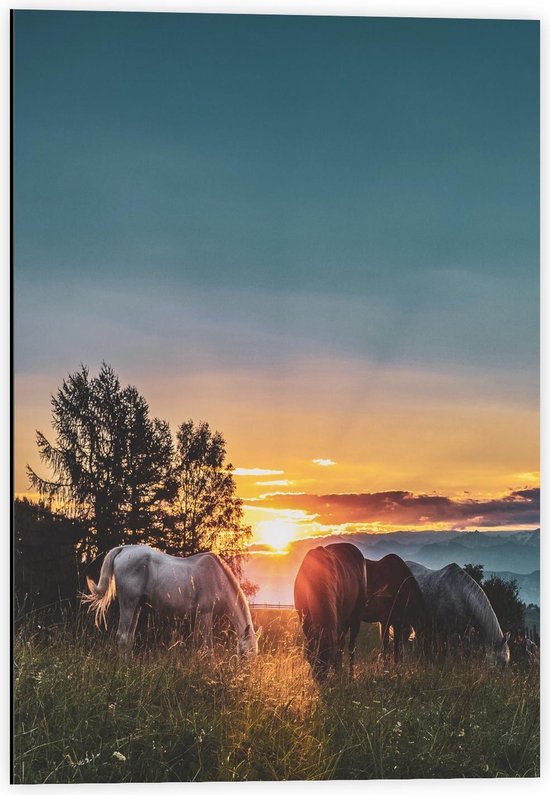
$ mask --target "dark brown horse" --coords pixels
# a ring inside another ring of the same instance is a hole
[[[297,574],[294,586],[294,601],[306,640],[306,656],[317,679],[323,679],[331,668],[340,671],[346,635],[349,631],[350,674],[352,673],[355,650],[355,643],[360,627],[361,614],[366,598],[366,570],[363,555],[357,547],[348,543],[338,543],[312,549],[307,552]]]
[[[423,651],[429,652],[431,635],[430,630],[431,626],[428,612],[419,587],[407,564],[398,555],[390,554],[377,561],[365,559],[367,574],[367,600],[360,618],[366,622],[379,622],[381,626],[382,641],[384,656],[388,653],[390,628],[393,628],[394,644],[394,659],[396,663],[401,659],[403,642],[408,638],[412,627],[415,631],[415,635],[421,637]]]

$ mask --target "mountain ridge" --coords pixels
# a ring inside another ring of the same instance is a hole
[[[255,602],[293,603],[293,584],[298,569],[308,549],[321,545],[346,541],[355,544],[366,557],[377,560],[391,553],[436,569],[454,561],[462,566],[468,563],[483,564],[487,576],[495,575],[517,580],[521,599],[527,603],[540,604],[540,528],[533,530],[526,529],[513,531],[397,531],[393,533],[352,533],[300,539],[290,543],[286,554],[265,554],[265,548],[260,545],[251,545],[249,558],[245,565],[245,574],[248,579],[259,586]]]

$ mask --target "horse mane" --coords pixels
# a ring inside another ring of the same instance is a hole
[[[456,563],[452,563],[440,570],[446,572],[449,580],[453,580],[457,585],[459,584],[466,598],[468,607],[477,624],[477,627],[485,642],[493,644],[503,638],[503,633],[493,608],[485,592],[475,580]]]
[[[244,594],[236,576],[227,563],[219,556],[215,553],[210,552],[205,554],[211,555],[216,561],[224,573],[229,583],[229,584],[237,598],[237,600],[244,612],[246,622],[253,630],[252,618],[248,601]]]
[[[322,548],[328,553],[334,556],[337,562],[347,564],[352,570],[356,570],[363,583],[364,596],[365,600],[367,596],[367,569],[366,560],[358,547],[348,542],[342,542],[338,543],[331,543]],[[343,576],[347,576],[346,572]]]

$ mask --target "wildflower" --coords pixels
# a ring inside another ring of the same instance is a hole
[[[112,758],[122,763],[126,763],[127,762],[127,758],[121,753],[117,751],[113,751]]]
[[[79,759],[73,760],[69,754],[66,754],[64,758],[68,761],[70,767],[80,767],[91,763],[95,761],[99,757],[99,753],[89,755],[88,757],[87,753],[83,759]]]

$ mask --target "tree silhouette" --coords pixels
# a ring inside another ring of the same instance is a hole
[[[470,563],[463,566],[464,571],[468,574],[480,585],[482,584],[484,573],[484,564],[476,564]]]
[[[52,511],[42,502],[32,502],[26,498],[14,500],[14,591],[18,610],[28,603],[44,605],[54,603],[57,599],[70,598],[74,596],[79,586],[78,576],[79,548],[88,531],[88,527],[83,523]]]
[[[170,550],[185,555],[208,550],[216,551],[230,560],[242,552],[251,535],[250,527],[243,525],[242,501],[237,497],[232,465],[225,463],[226,453],[224,437],[218,432],[213,432],[207,422],[200,422],[196,425],[190,420],[178,426],[173,473],[176,490],[167,545]]]
[[[173,446],[169,424],[156,418],[150,419],[148,403],[134,387],[127,387],[122,395],[126,416],[121,432],[123,436],[122,465],[125,486],[123,507],[129,539],[134,543],[145,540],[150,543],[163,537],[164,532],[164,514],[166,503],[173,496],[174,491],[170,475]]]
[[[167,484],[172,452],[172,441],[167,423],[150,418],[147,404],[134,387],[123,389],[113,368],[103,362],[98,377],[90,377],[88,368],[82,365],[81,369],[64,380],[56,395],[51,398],[53,427],[57,442],[53,444],[37,430],[37,442],[41,460],[51,469],[51,479],[43,478],[27,466],[30,483],[39,493],[88,521],[93,534],[94,552],[101,553],[124,541],[150,535],[155,525],[155,511],[167,495]]]
[[[519,628],[523,628],[525,620],[525,604],[520,600],[518,584],[515,579],[507,581],[493,574],[489,579],[485,580],[482,586],[494,610],[503,631],[513,631]]]

